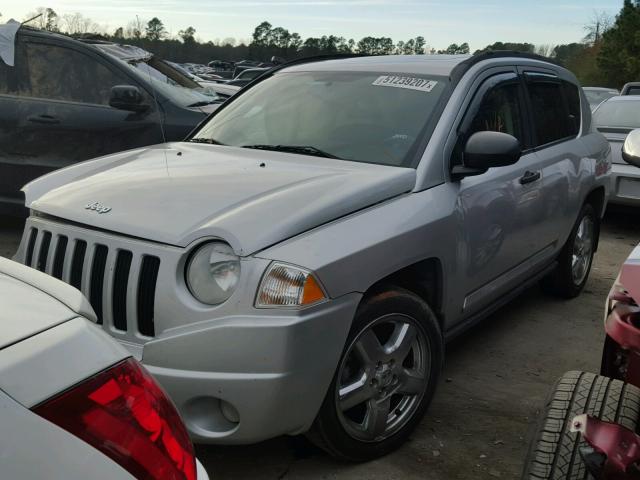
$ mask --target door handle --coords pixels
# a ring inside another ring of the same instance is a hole
[[[56,124],[60,123],[60,120],[56,117],[49,115],[43,114],[41,115],[33,115],[28,117],[27,119],[29,122],[43,124]]]
[[[530,171],[526,171],[524,175],[519,179],[520,184],[524,185],[527,184],[534,182],[540,179],[541,175],[539,171],[535,172]]]

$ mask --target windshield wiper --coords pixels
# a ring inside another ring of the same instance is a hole
[[[263,150],[278,151],[290,153],[294,153],[334,159],[343,159],[341,158],[312,146],[284,145],[278,145],[259,144],[255,145],[243,145],[242,148],[246,148]]]
[[[201,137],[196,137],[198,138],[192,138],[186,141],[196,143],[202,143],[216,145],[220,145],[224,146],[226,144],[219,142],[214,139]]]
[[[202,101],[196,102],[187,106],[189,108],[191,108],[205,106],[216,103],[220,103],[220,101],[216,100],[211,100],[209,101]]]

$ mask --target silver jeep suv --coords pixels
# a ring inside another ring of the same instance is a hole
[[[573,74],[540,58],[506,53],[476,56],[386,56],[299,62],[276,68],[222,106],[185,141],[125,152],[66,168],[32,182],[23,189],[31,212],[16,259],[79,287],[89,299],[104,329],[142,360],[173,397],[195,441],[207,443],[249,443],[280,435],[306,433],[331,454],[356,461],[382,456],[402,443],[421,419],[433,397],[443,363],[444,343],[540,280],[547,290],[569,298],[578,294],[587,280],[609,189],[609,145],[599,133],[592,133],[590,108]]]

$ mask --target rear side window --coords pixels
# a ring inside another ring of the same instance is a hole
[[[90,56],[72,49],[50,44],[32,43],[25,43],[24,50],[27,66],[20,80],[20,95],[38,98],[76,102],[90,104],[108,105],[110,94],[112,86],[132,83],[125,76],[111,70]]]
[[[561,81],[555,76],[543,74],[527,74],[527,87],[534,124],[535,146],[541,146],[577,136],[580,126],[580,102],[577,87],[567,82]]]
[[[572,136],[576,136],[580,132],[581,118],[581,107],[579,91],[577,86],[567,81],[562,81],[564,93],[567,104],[571,128],[570,132]]]
[[[634,86],[632,86],[627,90],[626,95],[640,95],[640,87]]]

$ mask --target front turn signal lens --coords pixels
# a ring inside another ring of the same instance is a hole
[[[280,263],[273,263],[267,270],[261,282],[256,300],[256,307],[260,308],[283,307],[301,307],[315,304],[327,299],[327,296],[319,283],[312,273],[302,268]]]

